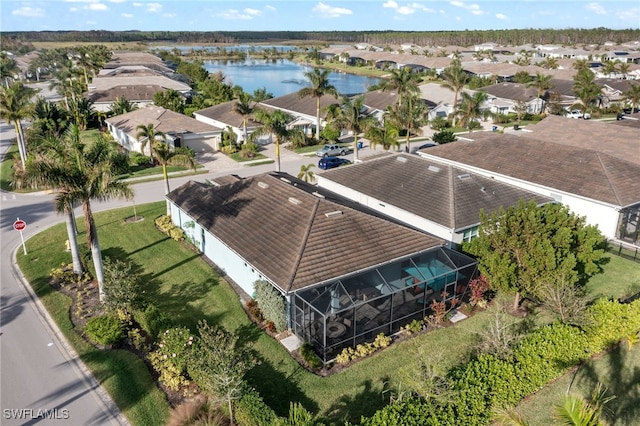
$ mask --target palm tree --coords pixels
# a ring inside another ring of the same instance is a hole
[[[592,103],[596,101],[602,94],[602,87],[595,82],[595,75],[590,70],[586,69],[577,73],[574,77],[573,91],[580,100],[581,102],[581,109],[583,113],[588,112]]]
[[[117,97],[111,105],[109,109],[110,114],[113,116],[121,115],[132,111],[138,108],[124,97]]]
[[[410,138],[412,134],[422,135],[422,126],[426,125],[428,121],[427,115],[428,111],[421,99],[414,95],[414,96],[407,98],[405,105],[389,107],[386,114],[389,114],[389,119],[398,124],[398,127],[404,129],[406,132],[406,142],[405,151],[409,153],[410,147]]]
[[[313,182],[315,179],[315,175],[313,171],[311,169],[316,166],[315,165],[311,163],[307,165],[301,165],[301,167],[297,177],[305,182]]]
[[[410,67],[404,67],[392,70],[389,78],[385,80],[380,84],[383,91],[395,90],[398,94],[397,105],[402,105],[403,98],[407,96],[412,96],[419,93],[419,85],[421,81],[421,77],[417,74],[413,73]]]
[[[453,105],[455,109],[458,102],[458,97],[460,92],[464,87],[467,82],[468,78],[467,73],[463,70],[461,66],[455,64],[443,69],[442,76],[444,80],[441,84],[441,86],[449,89],[454,91],[454,96]],[[455,116],[454,118],[453,124],[455,127]]]
[[[138,125],[136,128],[137,131],[136,136],[140,143],[140,149],[143,154],[145,149],[148,144],[149,146],[149,155],[153,158],[153,144],[158,138],[162,138],[163,142],[166,136],[163,132],[156,129],[152,123],[146,125],[142,124]]]
[[[375,126],[368,128],[365,134],[372,147],[376,147],[379,143],[386,150],[397,147],[401,144],[398,140],[399,134],[399,128],[390,120],[385,120],[381,126]]]
[[[56,210],[67,214],[69,223],[72,206],[82,205],[88,245],[91,250],[95,273],[95,278],[98,284],[100,300],[104,300],[103,282],[104,278],[102,258],[96,226],[91,207],[91,200],[105,201],[114,198],[132,199],[132,191],[126,182],[116,181],[112,160],[115,152],[112,145],[105,139],[100,137],[90,144],[81,143],[78,125],[72,124],[55,148],[50,150],[45,154],[29,161],[27,174],[31,180],[58,190],[56,198]],[[71,243],[72,239],[69,224],[67,228]]]
[[[339,95],[337,90],[334,86],[330,84],[328,78],[330,71],[325,69],[315,68],[311,71],[305,72],[304,75],[310,82],[312,86],[301,89],[298,93],[299,98],[310,97],[316,98],[316,140],[319,140],[320,128],[320,99],[325,95],[331,95],[337,98]]]
[[[624,93],[625,99],[625,100],[631,104],[632,110],[633,111],[640,103],[640,84],[635,84],[630,86],[629,90],[628,91]]]
[[[544,103],[543,94],[548,90],[552,89],[555,86],[551,83],[552,75],[545,75],[539,72],[537,72],[535,77],[533,81],[527,84],[528,87],[534,87],[537,91],[537,97],[543,101],[542,107],[541,108],[541,112],[544,112]]]
[[[8,88],[9,84],[9,80],[13,80],[15,75],[19,73],[20,71],[16,61],[8,56],[6,52],[0,52],[0,77],[3,81],[3,85]]]
[[[623,79],[627,79],[629,71],[630,71],[630,64],[625,62],[623,62],[619,64],[618,71],[623,77]]]
[[[16,82],[8,87],[3,86],[0,90],[0,117],[5,120],[10,124],[14,124],[21,161],[21,165],[24,172],[27,158],[27,151],[26,142],[22,126],[22,120],[32,115],[33,106],[31,100],[37,91],[25,86],[20,82]]]
[[[153,157],[161,164],[165,186],[165,195],[170,192],[169,181],[167,170],[167,165],[175,165],[188,167],[195,171],[196,169],[196,164],[192,155],[180,153],[178,153],[174,150],[172,150],[170,146],[164,142],[158,141],[153,141],[152,148]],[[167,215],[170,215],[170,207],[167,201]]]
[[[353,134],[353,142],[354,160],[358,161],[358,135],[369,127],[373,125],[375,118],[364,115],[365,106],[364,105],[364,94],[354,99],[346,97],[342,97],[339,110],[332,110],[332,115],[335,115],[332,122],[334,126],[339,129],[346,129]]]
[[[483,91],[478,91],[472,95],[466,92],[462,92],[462,98],[460,104],[456,107],[455,115],[460,118],[460,126],[469,128],[471,130],[470,124],[476,119],[482,117],[484,113],[481,109],[482,104],[488,100],[488,94]]]
[[[566,395],[563,402],[555,407],[555,417],[558,422],[557,424],[563,426],[603,426],[605,423],[601,420],[601,416],[606,404],[616,397],[605,397],[607,389],[599,382],[588,401],[583,398],[571,395]]]
[[[267,111],[267,110],[258,108],[254,113],[256,120],[263,125],[254,130],[249,138],[250,142],[254,142],[259,136],[268,135],[272,138],[275,144],[276,164],[276,171],[280,172],[280,151],[279,146],[281,142],[285,140],[288,132],[287,125],[290,118],[287,114],[280,110]]]
[[[243,141],[245,144],[248,139],[247,130],[247,120],[249,116],[253,113],[254,109],[254,105],[252,105],[252,99],[250,95],[244,92],[243,92],[238,99],[234,105],[234,111],[238,114],[242,116],[243,122],[243,134],[244,138]]]

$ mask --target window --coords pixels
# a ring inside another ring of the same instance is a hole
[[[474,237],[475,239],[478,235],[478,226],[474,226],[476,227],[469,228],[465,230],[464,229],[463,237],[463,241],[466,242],[470,242]]]

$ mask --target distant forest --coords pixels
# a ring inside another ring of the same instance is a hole
[[[540,29],[487,30],[402,32],[396,31],[334,31],[324,32],[274,31],[265,32],[255,31],[213,31],[209,32],[195,31],[109,31],[103,30],[81,31],[48,31],[0,32],[3,47],[9,38],[22,43],[39,42],[156,42],[179,43],[248,43],[298,41],[303,43],[320,42],[349,44],[362,43],[382,45],[410,43],[426,47],[455,45],[465,47],[488,42],[493,42],[507,46],[517,46],[527,44],[555,44],[567,46],[573,46],[589,44],[601,45],[607,42],[621,43],[640,39],[640,29],[615,30],[604,28],[593,29],[566,29],[560,30]]]

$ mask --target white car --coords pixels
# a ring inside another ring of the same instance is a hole
[[[569,112],[568,112],[566,116],[571,118],[578,119],[582,118],[585,119],[590,119],[591,117],[592,116],[588,113],[584,113],[584,114],[579,110],[575,109]]]

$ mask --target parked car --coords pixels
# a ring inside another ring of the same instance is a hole
[[[636,113],[640,112],[640,108],[638,107],[630,108],[632,107],[627,107],[623,109],[624,114],[629,114]]]
[[[333,157],[329,156],[319,160],[318,165],[319,168],[325,170],[338,167],[344,165],[351,164],[351,161],[347,159],[337,157]]]
[[[591,117],[590,113],[584,113],[584,114],[579,110],[575,109],[568,112],[566,116],[571,118],[578,119],[590,119]]]
[[[350,149],[345,146],[335,144],[333,145],[325,145],[320,149],[316,152],[316,156],[321,157],[325,157],[343,155],[343,156],[349,153]]]
[[[426,143],[414,148],[411,148],[410,153],[415,154],[417,154],[418,151],[421,150],[432,147],[436,146],[439,144],[432,142],[428,142],[430,143]]]

